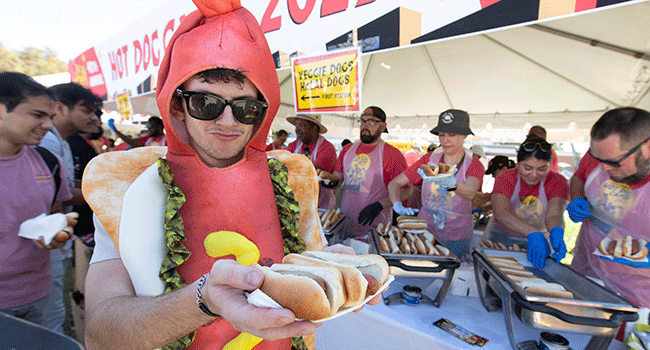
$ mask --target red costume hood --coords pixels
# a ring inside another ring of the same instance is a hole
[[[186,16],[175,32],[168,45],[158,73],[156,96],[158,107],[165,125],[169,152],[179,155],[191,155],[198,156],[188,143],[188,136],[183,122],[170,117],[170,103],[176,89],[184,82],[199,72],[215,68],[227,68],[241,71],[256,87],[270,105],[263,120],[257,127],[246,147],[264,151],[269,130],[280,103],[279,84],[273,58],[261,28],[252,14],[240,5],[240,0],[227,1],[193,0],[199,9]]]

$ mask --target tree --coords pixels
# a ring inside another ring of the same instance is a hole
[[[30,76],[34,76],[67,72],[67,64],[60,60],[50,47],[43,50],[37,48],[29,47],[21,51],[12,51],[8,49],[0,42],[0,72],[13,71],[23,73]]]

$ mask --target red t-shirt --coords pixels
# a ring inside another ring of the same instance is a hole
[[[167,145],[166,140],[166,135],[164,135],[156,137],[151,137],[147,135],[140,137],[140,139],[144,144],[146,146],[165,146]]]
[[[409,180],[411,184],[416,185],[420,185],[422,182],[422,178],[417,172],[421,164],[428,164],[431,157],[432,153],[427,153],[405,171],[405,174]],[[478,159],[471,157],[471,162],[467,170],[466,174],[466,178],[473,177],[479,180],[479,183],[482,184],[485,171],[485,169],[483,165]],[[464,162],[469,160],[466,156]],[[481,186],[478,188],[480,192],[480,190]]]
[[[316,155],[316,158],[312,157],[311,161],[316,167],[322,169],[327,172],[332,173],[336,162],[336,151],[333,145],[328,140],[324,139],[320,146]],[[298,139],[287,146],[286,150],[293,153],[296,149],[298,141]],[[316,142],[308,148],[310,154],[312,154],[316,146],[317,142]],[[303,146],[300,148],[299,153],[303,154],[306,146],[303,142]]]
[[[549,172],[544,180],[544,189],[547,199],[558,198],[568,199],[568,181],[561,174],[551,171]],[[498,176],[495,180],[494,188],[492,193],[498,193],[503,195],[510,199],[513,194],[517,180],[517,168],[509,169]],[[520,181],[520,188],[519,197],[523,197],[534,196],[539,198],[539,190],[540,184],[530,187],[525,184],[524,181]]]
[[[588,152],[587,152],[580,161],[578,169],[574,174],[577,177],[584,183],[586,183],[587,178],[591,173],[600,163],[600,162],[590,156]],[[650,173],[642,181],[632,184],[628,184],[631,189],[636,189],[650,182]]]
[[[279,149],[284,149],[284,147],[277,147],[272,143],[271,143],[266,146],[265,151],[269,151]]]
[[[386,143],[384,149],[382,163],[383,161],[383,177],[386,187],[390,181],[403,172],[407,168],[404,156],[398,149],[393,146]],[[343,173],[343,160],[346,153],[353,144],[347,144],[342,150],[336,162],[336,166],[334,167],[334,171]],[[355,152],[357,155],[362,154],[367,154],[373,151],[377,145],[368,145],[361,143]]]

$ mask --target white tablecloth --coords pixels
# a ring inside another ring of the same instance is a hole
[[[316,335],[317,349],[333,350],[338,349],[354,350],[379,349],[457,349],[506,350],[511,348],[506,331],[502,311],[487,312],[481,303],[480,299],[475,297],[465,297],[448,294],[440,309],[429,304],[407,305],[400,302],[387,306],[382,303],[378,305],[365,307],[361,312],[348,314],[347,316],[325,322],[318,329]],[[444,318],[469,331],[489,339],[485,346],[479,347],[471,345],[433,325],[439,318]],[[436,291],[425,288],[431,280],[399,277],[391,285],[385,296],[400,292],[405,284],[419,285],[427,296],[433,299]],[[526,326],[514,317],[515,338],[517,343],[527,340],[539,340],[540,331]],[[575,350],[584,349],[591,336],[571,333],[562,333],[570,342],[571,348]],[[614,340],[610,350],[624,349],[623,344]]]

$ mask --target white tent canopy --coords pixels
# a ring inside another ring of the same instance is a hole
[[[478,139],[498,139],[503,130],[523,129],[532,124],[540,124],[549,129],[567,130],[563,135],[549,134],[550,141],[558,142],[562,137],[582,142],[588,129],[605,110],[622,106],[634,106],[650,110],[649,86],[650,2],[644,1],[626,3],[532,24],[483,32],[364,54],[362,58],[362,106],[378,105],[387,112],[390,137],[399,137],[401,130],[407,130],[410,138],[424,136],[437,124],[437,115],[445,109],[456,108],[468,111],[471,116],[471,126]],[[294,129],[284,118],[294,114],[294,95],[290,68],[278,69],[278,77],[281,87],[282,104],[272,129]],[[323,114],[323,121],[330,131],[327,136],[356,138],[357,133],[353,120],[358,114]],[[152,92],[132,98],[135,113],[158,114]],[[106,102],[105,108],[114,109],[114,102]]]

